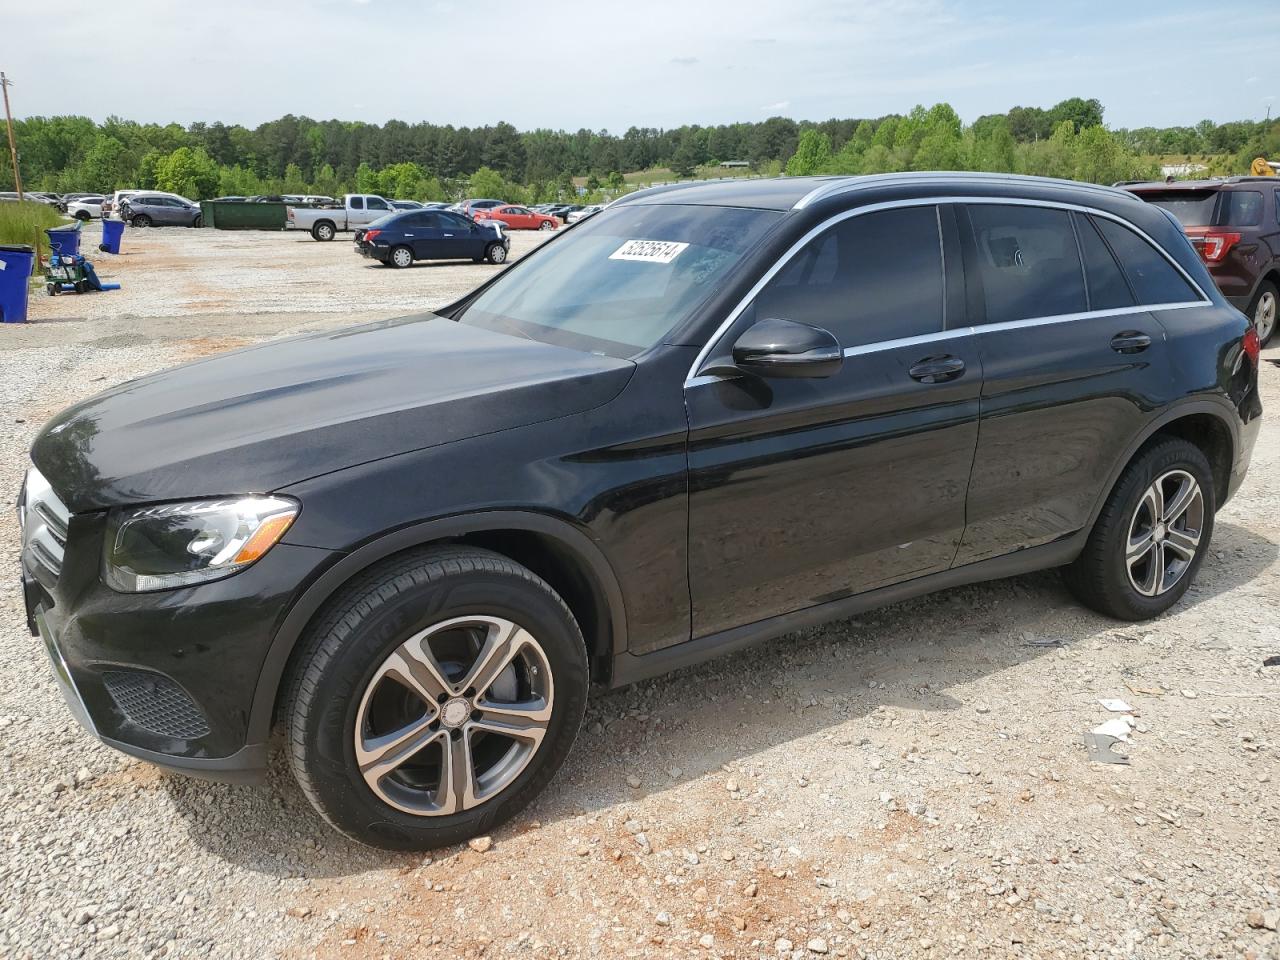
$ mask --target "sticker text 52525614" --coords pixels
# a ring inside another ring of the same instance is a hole
[[[689,244],[687,243],[651,240],[633,239],[624,242],[608,259],[638,261],[662,264],[670,264]]]

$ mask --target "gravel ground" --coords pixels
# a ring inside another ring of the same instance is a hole
[[[1213,550],[1187,599],[1151,624],[1117,624],[1077,607],[1052,572],[949,591],[806,632],[593,700],[575,753],[541,802],[485,842],[424,857],[386,854],[356,846],[324,828],[278,761],[266,791],[170,777],[98,745],[69,719],[39,645],[25,633],[16,575],[0,583],[0,957],[806,957],[1280,957],[1280,669],[1262,662],[1280,652],[1280,510],[1268,484],[1280,468],[1280,425],[1265,421],[1247,486],[1220,515]],[[366,265],[342,241],[322,245],[295,235],[173,230],[128,231],[125,257],[103,263],[102,274],[126,284],[120,293],[33,299],[32,325],[0,329],[0,490],[16,491],[30,441],[45,418],[72,401],[131,376],[258,339],[433,306],[461,293],[495,269],[467,264],[392,271]],[[1136,708],[1131,766],[1089,764],[1080,735],[1110,716],[1098,703],[1119,696]],[[1280,366],[1263,363],[1264,406],[1280,410]],[[0,512],[0,551],[17,556],[17,523]],[[542,238],[516,235],[516,253]]]

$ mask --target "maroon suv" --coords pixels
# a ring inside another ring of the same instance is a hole
[[[1252,318],[1261,344],[1265,346],[1275,332],[1280,284],[1280,178],[1240,176],[1225,179],[1127,185],[1127,189],[1169,212],[1179,221],[1219,287],[1230,303]]]

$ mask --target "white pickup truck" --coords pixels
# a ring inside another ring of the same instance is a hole
[[[394,211],[388,201],[378,195],[348,194],[343,197],[341,206],[335,205],[328,207],[287,207],[286,220],[287,228],[309,230],[314,239],[321,241],[331,241],[339,231],[350,231],[364,226]]]

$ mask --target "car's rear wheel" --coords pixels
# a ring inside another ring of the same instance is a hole
[[[423,548],[394,558],[360,577],[333,602],[311,629],[297,661],[285,711],[291,765],[301,786],[318,811],[337,829],[362,842],[389,849],[420,850],[456,843],[482,833],[515,815],[548,783],[568,753],[584,711],[588,681],[585,645],[574,617],[559,596],[531,571],[494,552],[469,548]]]
[[[130,222],[132,226],[138,228],[144,228],[152,226],[152,219],[147,215],[143,214],[133,215]]]
[[[490,264],[500,264],[506,261],[507,252],[501,243],[493,243],[486,249],[485,258]]]
[[[1277,326],[1277,315],[1280,298],[1276,285],[1269,281],[1263,281],[1250,312],[1260,344],[1266,346],[1274,334]]]
[[[318,221],[313,227],[311,232],[314,239],[318,241],[329,241],[333,240],[336,233],[336,228],[334,224],[328,221]]]
[[[1106,502],[1079,558],[1064,571],[1067,584],[1078,598],[1094,610],[1123,620],[1143,620],[1157,615],[1172,607],[1189,588],[1208,550],[1213,530],[1216,498],[1211,468],[1202,450],[1187,441],[1170,437],[1150,445],[1126,468]]]
[[[408,246],[402,245],[394,247],[390,254],[389,262],[397,268],[405,268],[411,266],[413,262],[413,252]]]

